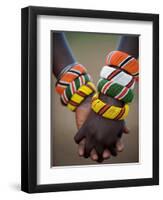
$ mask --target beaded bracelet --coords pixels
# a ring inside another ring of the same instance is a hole
[[[134,97],[134,94],[132,90],[126,87],[114,82],[115,81],[109,81],[105,79],[100,79],[97,84],[97,88],[98,92],[100,92],[101,93],[109,96],[122,101],[126,103],[128,103],[132,101]]]
[[[68,65],[62,69],[58,76],[58,79],[62,78],[60,77],[63,76],[63,74],[64,74],[68,71],[74,66],[78,64],[78,62],[73,62],[75,63],[72,63]]]
[[[56,88],[57,93],[61,94],[59,95],[63,94],[64,91],[67,86],[75,79],[79,76],[86,73],[87,72],[85,68],[85,67],[80,64],[75,64],[74,66],[69,69],[71,70],[69,70],[61,76],[61,78],[57,81],[56,85],[55,89]]]
[[[133,57],[124,52],[118,51],[113,51],[107,55],[106,58],[106,64],[111,66],[120,67],[118,68],[122,69],[128,73],[134,76],[138,76],[139,72],[138,74],[139,69],[138,65],[138,61]]]
[[[91,81],[91,78],[89,74],[86,74],[82,75],[78,77],[68,85],[66,89],[64,91],[62,95],[61,93],[61,100],[64,105],[68,105],[67,104],[71,98],[74,93],[83,85],[84,85],[88,82]]]
[[[87,84],[86,85],[82,85],[76,92],[77,93],[73,94],[70,100],[67,105],[67,106],[71,111],[75,111],[77,107],[81,104],[86,97],[90,95],[94,92],[96,91],[94,84],[91,82],[87,82]]]
[[[135,84],[135,78],[132,76],[119,69],[117,69],[113,67],[108,66],[104,66],[101,71],[100,73],[100,77],[108,80],[111,81],[111,80],[114,81],[114,82],[126,87],[129,88],[133,89]]]
[[[92,101],[92,102],[91,106],[92,110],[103,117],[110,119],[117,120],[122,120],[126,118],[128,114],[129,110],[129,106],[130,105],[126,104],[122,107],[117,107],[113,105],[110,105],[105,103],[101,100],[99,98],[99,94],[97,93],[93,96]]]

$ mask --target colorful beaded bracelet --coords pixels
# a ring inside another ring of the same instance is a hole
[[[93,96],[92,101],[92,102],[91,106],[92,110],[103,117],[110,119],[117,120],[122,120],[126,118],[128,114],[129,110],[129,106],[130,105],[126,104],[122,107],[117,107],[113,105],[110,105],[105,103],[101,100],[99,98],[99,94],[97,93]]]
[[[74,66],[70,68],[67,72],[63,74],[59,80],[57,81],[56,85],[55,89],[56,88],[57,93],[61,94],[59,95],[63,94],[64,91],[67,86],[75,79],[79,76],[86,73],[87,72],[85,68],[85,67],[80,64],[75,64]]]
[[[89,74],[85,74],[83,75],[82,75],[78,77],[67,86],[63,93],[62,95],[61,93],[61,100],[64,105],[68,105],[67,104],[71,98],[74,93],[83,85],[87,84],[86,83],[91,81],[91,78]]]
[[[94,84],[91,82],[87,82],[86,85],[82,85],[76,92],[77,93],[73,94],[70,100],[67,105],[67,106],[71,111],[75,111],[77,107],[81,104],[86,97],[90,95],[94,92],[96,91]]]
[[[133,98],[134,98],[134,94],[132,90],[126,87],[114,82],[115,81],[109,81],[105,79],[100,79],[97,84],[97,88],[98,92],[102,93],[109,96],[122,101],[126,103],[128,103],[132,102]]]
[[[128,54],[124,52],[118,51],[113,51],[107,55],[106,58],[106,64],[111,66],[120,67],[118,68],[122,69],[128,73],[134,76],[138,76],[139,69],[138,62],[135,58]]]
[[[74,66],[78,64],[78,62],[73,62],[75,63],[72,63],[63,68],[60,73],[59,73],[57,77],[58,77],[59,80],[63,75],[64,74],[68,71]]]
[[[113,67],[108,66],[104,66],[101,71],[100,73],[100,77],[108,80],[111,81],[111,80],[114,81],[114,82],[126,87],[129,88],[133,89],[135,84],[135,78],[132,76],[119,69],[117,69]]]

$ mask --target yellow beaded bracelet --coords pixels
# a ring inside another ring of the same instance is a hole
[[[92,104],[91,106],[92,110],[103,117],[110,119],[118,120],[122,120],[126,118],[128,114],[129,110],[129,105],[127,104],[124,105],[124,107],[118,107],[104,103],[103,101],[99,99],[99,94],[97,93],[93,96],[92,100]]]
[[[87,84],[86,85],[82,85],[76,92],[76,93],[73,94],[70,100],[67,105],[67,106],[71,111],[75,111],[78,106],[82,103],[85,98],[91,94],[96,91],[96,89],[93,83],[91,82],[87,82]]]

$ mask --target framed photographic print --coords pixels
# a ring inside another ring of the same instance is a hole
[[[21,190],[30,193],[90,189],[155,185],[159,185],[159,16],[154,14],[135,13],[89,10],[41,7],[30,6],[22,9],[22,48],[21,52],[22,82],[22,97],[21,152]]]

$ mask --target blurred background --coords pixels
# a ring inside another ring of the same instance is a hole
[[[51,166],[62,166],[81,165],[98,164],[89,158],[87,159],[78,156],[77,145],[75,143],[73,138],[77,131],[75,121],[75,117],[74,113],[70,111],[65,107],[61,105],[59,95],[55,91],[55,86],[56,80],[52,73],[51,101],[51,106],[52,110],[51,115]],[[85,66],[92,77],[95,84],[96,84],[99,78],[100,70],[105,64],[105,58],[107,54],[111,51],[116,49],[120,40],[121,35],[97,33],[65,32],[65,34],[73,53],[75,56],[78,62]],[[138,119],[138,84],[134,87],[135,96],[134,100],[130,106],[130,111],[128,116],[126,120],[127,125],[130,130],[130,134],[123,134],[122,138],[125,146],[124,152],[119,153],[117,157],[112,157],[109,159],[104,161],[102,164],[125,163],[131,163],[139,161],[139,139],[138,126],[139,128]]]

